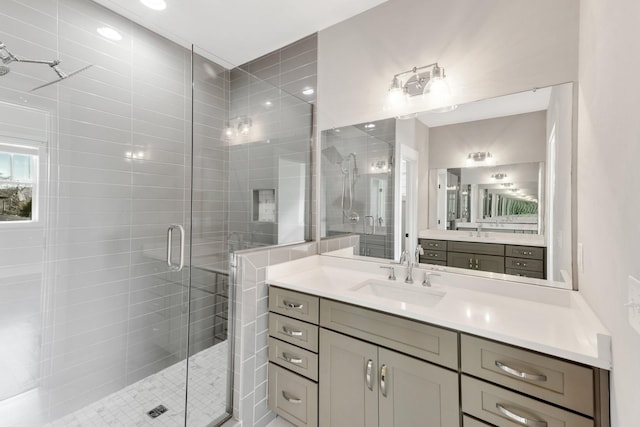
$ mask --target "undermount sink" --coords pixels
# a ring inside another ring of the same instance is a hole
[[[409,304],[425,307],[432,307],[438,304],[443,297],[445,296],[446,292],[428,288],[418,288],[414,285],[373,279],[369,279],[351,288],[351,290],[360,294],[393,300]]]

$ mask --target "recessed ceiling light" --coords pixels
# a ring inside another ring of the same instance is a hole
[[[165,0],[140,0],[142,4],[151,9],[159,11],[162,10],[166,9],[167,6]]]
[[[116,30],[110,27],[101,27],[96,30],[101,36],[102,36],[110,40],[112,40],[117,41],[122,40],[122,35]]]
[[[267,101],[263,104],[267,107],[271,107],[273,105],[272,101],[268,101],[270,100]]]
[[[302,93],[308,96],[314,94],[314,89],[310,87],[306,87],[308,88],[303,89]]]
[[[364,128],[368,129],[372,129],[376,127],[377,126],[373,123],[369,123],[364,125]]]

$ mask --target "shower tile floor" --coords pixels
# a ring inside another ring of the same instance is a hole
[[[184,361],[175,364],[79,410],[53,422],[44,425],[47,427],[89,427],[120,426],[126,427],[141,426],[184,426],[185,416],[185,375],[186,365]],[[187,423],[188,427],[206,427],[225,413],[226,405],[228,353],[226,341],[201,351],[190,357],[188,393],[189,397]],[[159,405],[164,405],[169,410],[153,420],[146,413]]]

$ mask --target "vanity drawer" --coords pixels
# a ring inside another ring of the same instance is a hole
[[[540,401],[476,379],[463,375],[461,383],[462,393],[462,410],[468,414],[495,425],[503,427],[520,427],[524,425],[546,427],[594,427],[594,420]]]
[[[521,246],[507,245],[505,255],[508,257],[536,259],[542,260],[544,257],[544,248],[540,247]]]
[[[448,251],[471,253],[476,254],[489,255],[504,256],[505,252],[505,245],[501,244],[485,243],[472,242],[468,242],[448,241]]]
[[[445,240],[422,239],[421,239],[419,239],[419,243],[425,251],[425,253],[427,249],[433,250],[437,250],[446,251],[447,249],[447,243],[449,243]]]
[[[491,427],[491,424],[488,424],[477,420],[466,415],[463,415],[463,427]]]
[[[269,359],[270,361],[306,377],[314,381],[318,381],[318,355],[288,343],[269,337]]]
[[[273,363],[269,363],[268,374],[268,404],[271,409],[283,418],[297,426],[302,426],[315,427],[318,423],[318,387],[316,383],[284,369]]]
[[[491,255],[482,255],[467,253],[448,252],[447,261],[447,265],[452,267],[499,273],[504,273],[505,267],[504,263],[505,263],[504,257]]]
[[[594,373],[592,369],[569,362],[522,349],[467,335],[461,334],[461,368],[463,373],[467,373],[533,396],[574,410],[589,416],[594,416]]]
[[[269,313],[269,336],[273,337],[317,353],[318,349],[318,326],[314,325],[294,319],[289,318],[275,313]]]
[[[415,321],[331,300],[322,299],[320,309],[320,323],[322,327],[346,334],[376,344],[386,347],[453,369],[458,369],[458,334],[455,332]]]
[[[540,279],[544,279],[544,273],[541,271],[531,271],[515,269],[507,268],[504,273],[521,277],[526,277]]]
[[[420,256],[420,261],[423,262],[428,262],[440,260],[441,261],[446,261],[447,257],[447,252],[445,251],[433,250],[424,250],[424,254]]]
[[[319,298],[315,296],[279,288],[274,286],[270,286],[269,291],[269,310],[281,314],[311,323],[318,324],[319,303]]]
[[[505,258],[505,267],[510,268],[522,270],[539,271],[544,271],[544,265],[543,261],[539,260],[533,260],[517,258],[511,258],[507,257],[509,258]]]

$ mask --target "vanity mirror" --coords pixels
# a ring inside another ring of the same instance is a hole
[[[393,118],[322,131],[321,182],[321,237],[351,233],[358,235],[361,242],[354,255],[398,260],[404,249],[413,254],[417,243],[424,249],[419,262],[462,273],[500,277],[567,288],[572,288],[571,160],[572,156],[573,84],[568,83],[460,105],[452,111],[422,112],[413,117]]]

